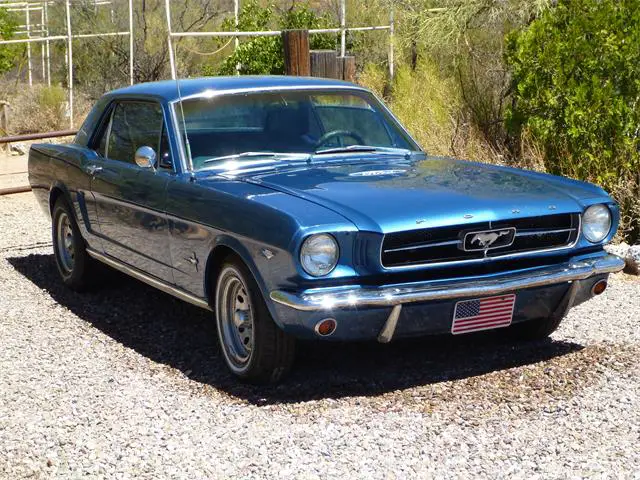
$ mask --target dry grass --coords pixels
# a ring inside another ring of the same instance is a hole
[[[35,85],[32,87],[5,83],[0,86],[0,98],[10,103],[8,134],[22,134],[44,132],[69,128],[68,109],[68,95],[66,90],[60,86]],[[76,127],[80,125],[91,107],[91,104],[86,97],[77,93],[74,97],[74,116]]]
[[[460,92],[456,83],[451,79],[443,78],[435,65],[423,59],[414,70],[407,66],[399,67],[391,92],[385,92],[386,73],[383,68],[368,64],[359,78],[360,82],[381,96],[385,96],[390,107],[425,151],[432,155],[451,156],[495,164],[505,164],[505,156],[491,145],[465,115]],[[543,170],[541,153],[536,149],[533,143],[526,139],[523,143],[522,161],[518,166],[538,170]]]

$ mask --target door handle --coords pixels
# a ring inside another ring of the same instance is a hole
[[[103,167],[96,165],[90,165],[86,167],[86,171],[89,175],[94,176],[99,172],[103,170]]]

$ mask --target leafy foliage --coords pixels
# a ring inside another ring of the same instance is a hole
[[[226,75],[235,74],[237,66],[240,74],[284,74],[283,44],[280,36],[269,37],[256,37],[240,44],[233,54],[226,58],[219,67],[207,65],[203,68],[203,73],[211,75],[216,73]],[[278,16],[274,5],[261,6],[257,0],[251,0],[245,3],[239,15],[238,30],[243,31],[283,30],[288,29],[308,29],[329,28],[331,19],[326,15],[319,16],[306,5],[295,5]],[[310,36],[310,49],[336,49],[336,37],[328,34],[318,34]],[[223,23],[223,31],[235,31],[233,20],[226,19]]]
[[[523,30],[508,36],[507,62],[513,70],[514,104],[507,114],[508,124],[515,133],[527,127],[544,148],[546,168],[549,172],[594,181],[613,193],[621,204],[625,231],[630,240],[638,239],[640,208],[640,47],[640,0],[563,0]]]
[[[13,37],[17,27],[17,23],[14,15],[13,15],[4,8],[0,8],[0,38],[5,40]],[[2,46],[0,49],[0,74],[9,71],[14,65],[18,51],[24,51],[24,46]]]

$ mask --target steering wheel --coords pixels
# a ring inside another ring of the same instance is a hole
[[[360,135],[352,131],[346,130],[333,130],[322,135],[319,140],[315,143],[314,148],[316,149],[325,144],[331,139],[335,137],[349,137],[356,140],[357,144],[361,145],[365,144],[364,140]]]

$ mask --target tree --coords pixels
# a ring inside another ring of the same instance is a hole
[[[5,40],[11,39],[16,31],[17,23],[14,16],[4,8],[0,8],[0,39]],[[2,46],[0,49],[0,74],[5,73],[15,66],[14,65],[18,51],[23,52],[24,48],[9,46]]]
[[[508,37],[507,61],[513,72],[514,103],[507,116],[511,130],[517,132],[528,128],[544,148],[546,169],[550,172],[596,182],[614,194],[622,206],[624,232],[631,241],[637,239],[640,232],[640,135],[640,0],[561,0],[528,27],[512,34]]]

